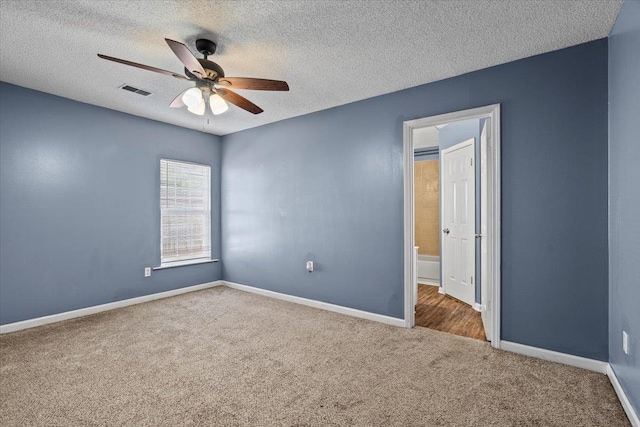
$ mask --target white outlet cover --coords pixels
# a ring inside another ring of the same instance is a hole
[[[145,268],[144,272],[144,276],[147,277],[151,276],[151,269],[152,268],[149,267]]]
[[[628,337],[628,333],[625,331],[623,331],[622,336],[623,336],[622,343],[623,351],[625,354],[629,354]]]

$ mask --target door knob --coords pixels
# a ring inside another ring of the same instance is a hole
[[[446,229],[443,229],[443,233],[448,234],[450,233],[450,230],[448,228],[444,228]]]

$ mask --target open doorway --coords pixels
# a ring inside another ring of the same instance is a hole
[[[417,296],[415,308],[415,325],[476,339],[487,340],[480,314],[480,292],[476,259],[475,236],[479,234],[479,210],[475,208],[479,197],[479,184],[476,189],[476,170],[476,151],[481,131],[486,119],[472,119],[417,129],[414,133],[414,218],[415,248],[417,252]]]
[[[405,199],[405,322],[407,327],[422,326],[469,337],[491,341],[494,347],[499,347],[500,308],[499,241],[500,223],[499,104],[485,107],[409,121],[404,123]]]

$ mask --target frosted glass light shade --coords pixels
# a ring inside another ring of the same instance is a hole
[[[188,89],[183,95],[182,100],[189,108],[189,109],[198,107],[200,103],[203,99],[202,93],[200,89],[196,87]]]
[[[211,94],[209,101],[210,109],[214,115],[218,115],[223,113],[228,110],[228,106],[224,99],[217,94]]]
[[[189,111],[194,114],[200,115],[204,115],[205,110],[206,108],[206,104],[203,98],[200,102],[196,107],[188,107],[188,111]]]

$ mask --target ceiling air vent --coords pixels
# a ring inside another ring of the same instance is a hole
[[[144,96],[148,96],[152,93],[129,85],[124,84],[126,85],[121,86],[121,89],[138,94]]]

